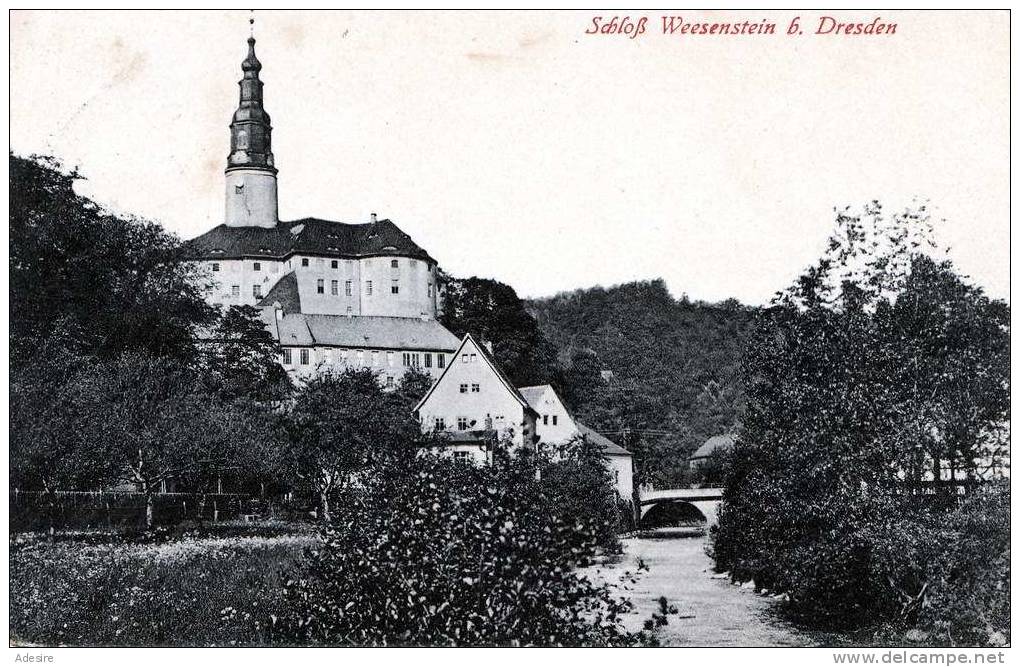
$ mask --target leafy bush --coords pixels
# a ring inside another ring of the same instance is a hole
[[[743,360],[747,409],[727,478],[723,506],[712,542],[717,567],[769,589],[787,591],[793,615],[831,629],[902,632],[909,628],[934,634],[946,642],[999,643],[1007,632],[1002,584],[1008,573],[1007,505],[989,488],[958,507],[957,484],[937,480],[963,480],[971,490],[997,468],[1008,446],[1009,384],[1009,306],[989,298],[958,276],[949,262],[938,262],[915,250],[923,242],[924,210],[886,218],[873,203],[858,217],[842,214],[826,255],[758,317]],[[991,558],[990,562],[974,562],[976,552]],[[987,600],[964,591],[980,589]]]
[[[588,563],[597,550],[598,536],[583,524],[563,519],[542,491],[533,462],[518,456],[499,465],[478,468],[443,458],[422,456],[378,466],[366,475],[364,491],[350,492],[335,506],[332,523],[324,528],[323,547],[313,552],[308,567],[288,582],[291,611],[279,624],[283,642],[326,645],[631,645],[644,637],[624,631],[619,616],[630,609],[630,603],[613,597],[610,589],[576,573],[574,567]]]
[[[597,545],[608,552],[620,552],[621,546],[617,535],[627,524],[623,522],[607,460],[600,447],[584,437],[578,437],[565,445],[559,457],[554,460],[542,462],[541,479],[544,493],[559,518],[569,524],[584,526],[585,532],[593,534]]]

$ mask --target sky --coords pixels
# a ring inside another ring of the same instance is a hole
[[[372,212],[394,221],[453,275],[495,277],[530,298],[586,287],[662,277],[675,296],[762,304],[820,256],[833,226],[834,209],[878,199],[891,211],[926,201],[936,218],[937,239],[962,272],[994,297],[1009,298],[1009,17],[1007,12],[838,12],[838,22],[869,23],[877,16],[897,26],[895,35],[814,35],[822,13],[801,13],[802,35],[785,34],[795,13],[757,10],[741,12],[668,12],[692,23],[772,20],[775,35],[662,35],[660,11],[630,12],[631,19],[648,16],[644,35],[585,34],[603,12],[256,12],[255,33],[279,179],[280,219],[311,217],[366,223]],[[16,154],[52,154],[87,177],[80,190],[112,210],[154,219],[185,239],[223,223],[225,164],[249,27],[247,10],[221,12],[13,12],[11,19],[11,148]]]

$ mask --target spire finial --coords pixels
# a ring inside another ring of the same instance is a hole
[[[254,21],[255,23],[254,14],[254,10],[250,10],[249,24],[250,26],[250,38],[254,39]]]

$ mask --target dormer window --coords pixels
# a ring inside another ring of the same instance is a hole
[[[222,254],[226,251],[220,248],[215,248],[211,250],[212,255],[213,254]]]

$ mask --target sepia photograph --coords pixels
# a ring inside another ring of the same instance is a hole
[[[142,659],[240,661],[243,651],[179,652],[173,648],[291,648],[252,659],[336,664],[345,654],[308,648],[605,647],[693,649],[664,658],[703,664],[742,648],[769,664],[1005,664],[1011,643],[1010,456],[1010,10],[94,10],[16,9],[9,11],[8,448],[9,661],[111,664]],[[79,655],[76,648],[150,648]]]

